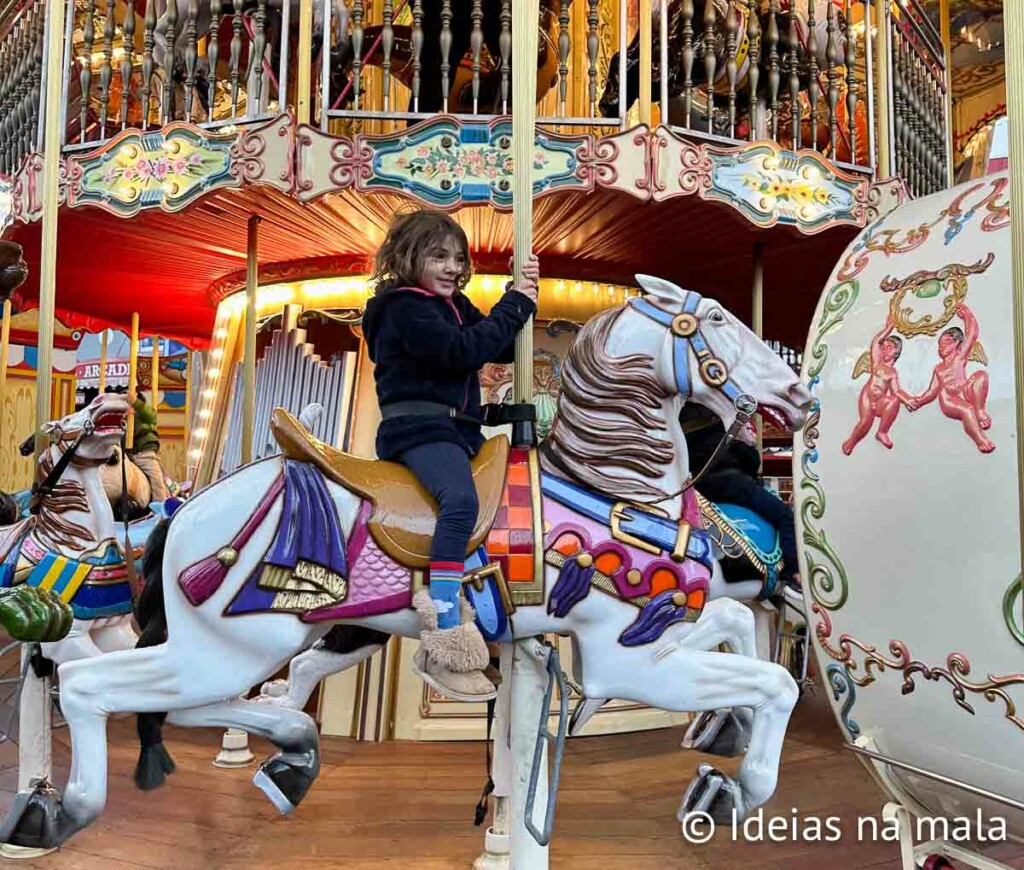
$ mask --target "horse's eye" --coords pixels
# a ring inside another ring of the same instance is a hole
[[[724,323],[725,319],[723,314],[721,310],[715,308],[709,315],[709,320],[714,323]]]

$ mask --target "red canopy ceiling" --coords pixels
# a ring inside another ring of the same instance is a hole
[[[146,211],[132,219],[117,218],[95,208],[63,209],[59,221],[57,295],[58,314],[67,324],[91,330],[111,327],[128,330],[133,310],[139,312],[141,333],[176,339],[196,348],[206,345],[217,311],[209,290],[218,280],[245,269],[247,220],[253,214],[261,215],[259,258],[262,265],[345,255],[359,272],[367,266],[395,210],[409,208],[409,201],[392,195],[343,192],[306,205],[266,187],[213,193],[180,214]],[[857,229],[843,226],[808,238],[787,226],[760,231],[729,207],[685,197],[658,204],[642,204],[624,194],[603,190],[587,196],[573,193],[548,196],[535,201],[534,239],[544,276],[631,283],[636,272],[658,275],[717,298],[739,316],[749,319],[753,246],[764,243],[765,285],[765,336],[802,346],[815,306],[832,269]],[[484,206],[465,208],[455,215],[469,234],[478,270],[504,270],[513,237],[512,216]],[[19,304],[28,308],[37,303],[41,224],[14,226],[9,236],[23,245],[31,276],[19,292]]]

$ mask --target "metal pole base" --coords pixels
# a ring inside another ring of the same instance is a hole
[[[254,763],[255,757],[248,747],[248,736],[246,732],[234,729],[228,729],[224,734],[221,751],[213,761],[214,766],[227,769],[244,767]]]

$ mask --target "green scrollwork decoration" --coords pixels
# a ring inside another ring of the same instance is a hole
[[[1006,591],[1003,601],[1003,612],[1007,627],[1012,637],[1024,647],[1024,581],[1019,574],[1010,584]]]
[[[815,601],[827,610],[837,610],[843,607],[848,597],[848,585],[847,576],[837,553],[830,543],[824,530],[815,528],[811,521],[820,521],[825,512],[826,502],[824,491],[816,480],[806,479],[801,482],[801,489],[807,494],[801,508],[801,517],[804,527],[803,540],[806,545],[822,554],[828,562],[818,563],[811,554],[807,556],[810,592]]]
[[[808,586],[815,601],[826,610],[837,610],[844,606],[848,596],[848,582],[846,573],[839,556],[818,524],[825,514],[826,498],[818,476],[811,467],[818,460],[817,441],[821,410],[816,398],[815,403],[802,432],[806,450],[801,463],[804,476],[800,485],[805,498],[801,507],[804,545],[824,557],[820,562],[808,551],[807,556]],[[825,339],[838,328],[858,297],[860,289],[859,281],[852,279],[835,284],[827,294],[811,351],[812,360],[806,372],[809,382],[808,386],[812,396],[828,357],[828,346]]]
[[[811,350],[813,361],[807,373],[813,385],[824,366],[827,358],[827,345],[823,340],[838,328],[844,318],[858,297],[860,288],[859,281],[854,279],[836,284],[828,293],[818,326],[818,332]]]

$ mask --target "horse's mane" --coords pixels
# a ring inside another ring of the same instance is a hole
[[[547,444],[562,462],[570,466],[581,482],[599,491],[610,492],[635,500],[649,499],[665,495],[661,490],[647,483],[648,479],[658,480],[675,458],[674,444],[667,437],[666,421],[661,413],[662,401],[671,395],[655,377],[653,358],[645,354],[632,354],[620,357],[612,357],[606,350],[610,332],[623,308],[602,312],[584,326],[563,362],[558,408]]]
[[[37,515],[33,517],[32,528],[41,544],[51,550],[68,549],[81,549],[93,543],[93,535],[90,530],[63,517],[63,514],[74,511],[88,513],[90,509],[86,490],[80,482],[73,480],[65,480],[58,483],[52,492],[43,502]],[[40,466],[44,476],[49,474],[54,464],[48,453],[41,459]]]

